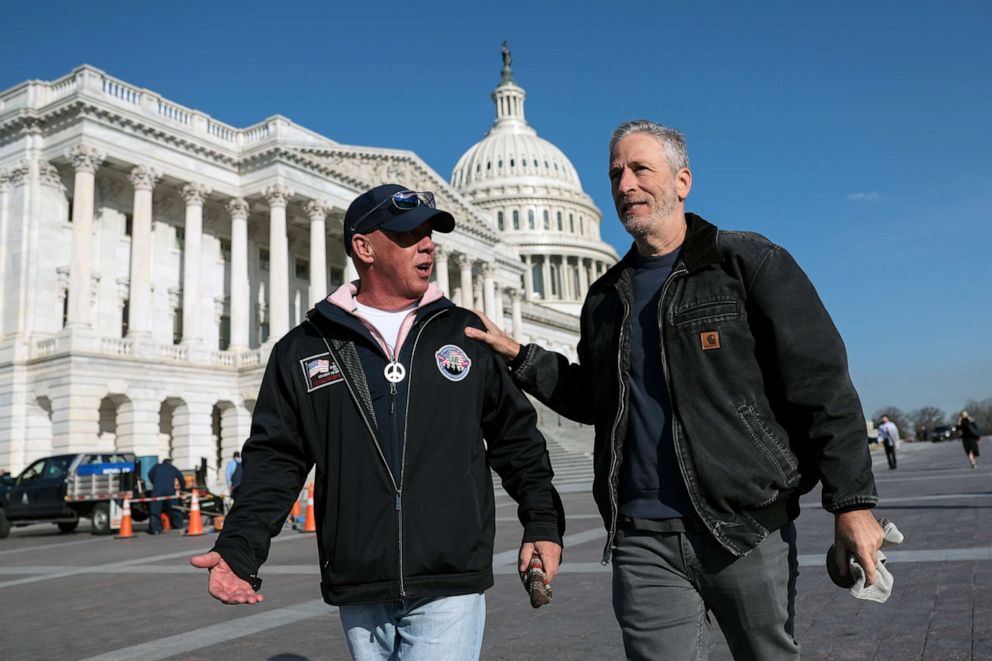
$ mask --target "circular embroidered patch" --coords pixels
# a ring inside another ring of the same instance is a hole
[[[459,381],[463,379],[468,375],[471,366],[471,362],[464,350],[457,346],[449,344],[442,347],[435,353],[438,368],[442,375],[446,378],[452,381]]]

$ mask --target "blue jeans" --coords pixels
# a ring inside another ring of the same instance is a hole
[[[710,613],[714,616],[725,636],[734,659],[762,661],[799,659],[799,647],[794,638],[794,614],[795,586],[798,569],[795,526],[791,523],[773,532],[745,557],[734,558],[708,534],[674,532],[662,533],[627,528],[618,530],[613,557],[613,602],[615,614],[621,627],[627,659],[639,660],[703,660],[708,658]]]
[[[486,610],[484,593],[445,597],[429,597],[377,604],[340,606],[339,613],[351,654],[356,661],[464,661],[479,658],[484,630]]]

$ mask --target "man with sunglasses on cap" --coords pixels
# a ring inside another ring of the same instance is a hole
[[[257,399],[250,437],[242,449],[243,477],[238,498],[212,551],[192,559],[194,566],[210,569],[209,594],[229,605],[261,602],[259,568],[267,557],[271,537],[278,535],[311,467],[316,465],[315,505],[322,594],[327,603],[338,606],[350,651],[355,659],[471,659],[479,657],[485,620],[484,591],[492,586],[495,509],[490,467],[500,475],[505,490],[518,502],[518,517],[524,529],[518,564],[522,575],[534,559],[542,561],[547,583],[557,574],[565,521],[544,440],[536,428],[536,412],[514,385],[501,360],[486,344],[464,337],[465,327],[485,328],[475,313],[457,307],[430,282],[435,250],[431,232],[452,232],[453,215],[435,208],[433,195],[390,184],[376,187],[353,200],[344,219],[345,248],[357,268],[360,280],[342,285],[274,346]]]

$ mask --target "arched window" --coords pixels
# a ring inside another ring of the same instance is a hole
[[[543,212],[543,226],[544,230],[550,230],[550,221],[549,212],[546,208]]]
[[[503,232],[504,228],[504,215],[502,211],[498,211],[497,214],[498,229]]]
[[[583,235],[585,234],[584,223],[584,218],[580,214],[579,219],[580,234]]]
[[[516,230],[520,230],[520,224],[519,211],[514,209],[512,213],[513,229]]]
[[[574,216],[571,212],[569,215],[569,231],[574,234],[575,230],[574,220]]]
[[[561,210],[556,212],[557,225],[557,229],[559,232],[563,230],[563,225],[562,214]]]
[[[528,209],[528,227],[531,231],[535,229],[535,218],[533,209]]]

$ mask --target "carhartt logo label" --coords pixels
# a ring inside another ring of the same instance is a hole
[[[700,334],[701,345],[703,350],[712,350],[720,348],[720,339],[719,332],[715,331],[705,331]]]

